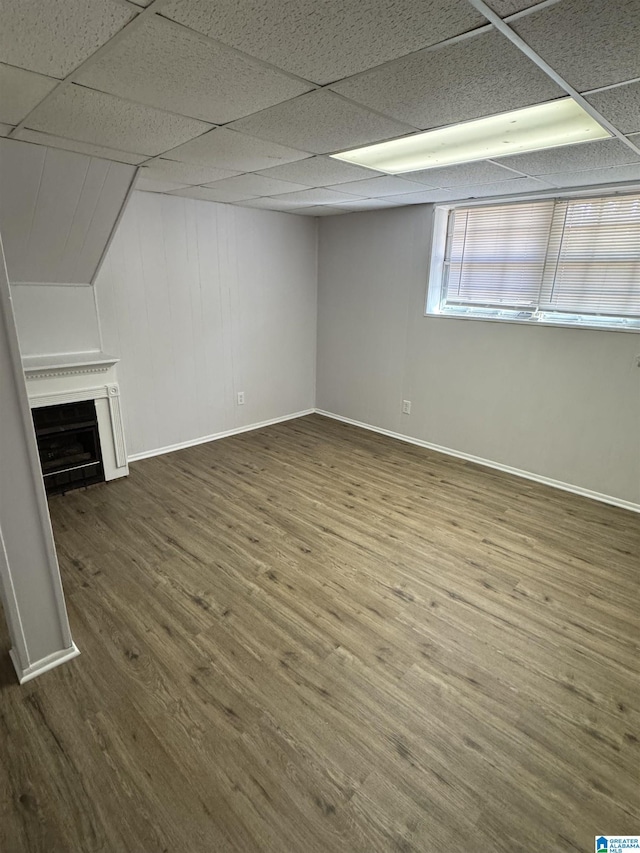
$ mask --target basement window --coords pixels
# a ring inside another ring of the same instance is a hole
[[[625,330],[640,330],[640,194],[595,197],[557,198],[436,209],[427,314],[463,318],[592,327]]]

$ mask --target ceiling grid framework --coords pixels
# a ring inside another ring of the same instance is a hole
[[[640,182],[640,2],[636,0],[340,0],[280,0],[126,0],[3,0],[3,27],[0,36],[0,136],[139,166],[138,190],[308,215],[331,215],[361,210],[615,184],[621,187]],[[331,159],[331,153],[564,97],[568,94],[586,107],[614,135],[611,139],[394,176]]]

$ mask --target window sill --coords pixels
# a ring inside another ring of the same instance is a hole
[[[602,331],[606,332],[640,334],[640,328],[605,325],[555,322],[525,319],[488,317],[473,315],[459,315],[444,313],[425,312],[423,316],[428,319],[438,319],[485,322],[503,324],[510,324],[535,328],[539,327],[578,330]]]

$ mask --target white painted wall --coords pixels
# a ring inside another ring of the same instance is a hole
[[[129,455],[137,455],[313,408],[315,397],[316,281],[316,222],[310,218],[134,191],[96,282],[104,350],[122,358],[118,366]],[[236,393],[244,390],[246,405],[236,406]]]
[[[432,207],[424,206],[323,218],[320,223],[318,309],[317,407],[338,415],[640,505],[640,372],[635,361],[640,352],[640,334],[531,326],[424,316]],[[412,400],[411,416],[401,414],[402,399]]]
[[[2,247],[0,241],[0,594],[12,641],[12,657],[19,679],[26,680],[78,654],[71,639],[37,451],[20,358]]]
[[[62,353],[93,352],[101,350],[101,338],[96,306],[94,288],[88,285],[57,285],[48,284],[13,284],[12,291],[14,310],[22,355],[45,355]]]

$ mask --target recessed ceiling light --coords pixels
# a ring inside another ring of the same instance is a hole
[[[597,122],[571,97],[467,122],[331,155],[337,159],[394,174],[482,160],[489,158],[562,146],[611,137],[610,133]]]

